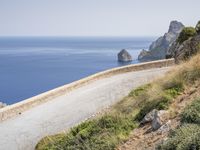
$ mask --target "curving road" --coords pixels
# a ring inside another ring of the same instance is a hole
[[[24,112],[19,116],[9,119],[0,123],[0,150],[33,150],[38,141],[44,136],[57,133],[70,128],[71,127],[91,116],[106,107],[118,101],[128,94],[131,90],[141,85],[149,82],[168,71],[169,67],[159,68],[153,69],[134,72],[131,72],[113,76],[106,78],[100,79],[89,84],[74,90],[64,95],[58,97],[52,100]]]

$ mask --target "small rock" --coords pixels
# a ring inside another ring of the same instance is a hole
[[[123,62],[127,62],[132,61],[132,56],[124,49],[122,50],[118,53],[118,61]]]
[[[146,115],[145,116],[143,119],[140,124],[142,125],[148,123],[152,122],[151,123],[152,129],[155,130],[159,129],[163,124],[165,116],[167,113],[167,111],[163,110],[157,111],[159,110],[154,109]]]

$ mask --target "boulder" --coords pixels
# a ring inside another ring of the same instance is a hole
[[[155,130],[159,129],[162,125],[163,123],[162,122],[158,111],[156,111],[154,115],[154,117],[152,121],[152,125],[151,123],[152,127],[152,129]]]
[[[152,125],[151,123],[152,126],[153,131],[154,130],[158,130],[164,123],[165,116],[167,113],[167,111],[163,110],[159,110],[161,111],[155,111],[153,120],[152,121]]]
[[[184,27],[184,26],[181,22],[175,21],[171,21],[169,28],[167,33],[160,37],[150,45],[149,50],[150,51],[141,51],[141,52],[138,57],[138,60],[143,61],[148,61],[152,60],[165,59],[166,54],[168,50],[172,44],[178,37],[180,33]]]
[[[145,115],[145,116],[141,122],[139,123],[142,125],[146,124],[147,123],[151,123],[151,126],[153,130],[157,130],[164,124],[164,120],[166,116],[167,112],[168,111],[163,110],[157,111],[159,110],[153,109],[152,111]]]
[[[152,111],[145,115],[145,116],[141,122],[141,124],[145,124],[153,121],[155,113],[159,110],[153,109]]]
[[[132,56],[124,49],[122,50],[118,53],[118,61],[121,62],[128,62],[132,61]]]

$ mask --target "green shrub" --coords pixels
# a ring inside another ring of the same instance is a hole
[[[178,42],[181,43],[182,43],[191,37],[195,36],[197,33],[195,29],[196,28],[190,27],[185,27],[181,32],[178,38]]]
[[[172,96],[174,97],[175,96],[179,95],[181,91],[182,92],[184,89],[184,84],[182,80],[176,75],[176,77],[171,78],[173,79],[169,78],[171,79],[165,81],[162,85],[162,90],[167,92]]]
[[[200,148],[200,126],[195,124],[186,124],[177,129],[173,132],[171,134],[168,140],[163,143],[162,145],[158,146],[157,150],[199,150]]]
[[[197,68],[191,68],[193,69],[183,71],[182,74],[183,79],[188,83],[192,83],[193,84],[196,80],[200,78],[200,66],[195,67]]]
[[[167,109],[168,108],[170,103],[171,103],[172,97],[168,96],[170,95],[163,94],[163,95],[159,97],[156,99],[150,100],[152,101],[147,101],[140,110],[138,114],[137,114],[135,118],[137,121],[141,121],[147,113],[148,113],[154,109],[161,110]]]
[[[146,92],[147,92],[147,91],[151,86],[151,84],[147,84],[143,86],[141,86],[130,92],[129,96],[134,97],[138,96]]]
[[[66,150],[98,150],[107,149],[111,150],[114,149],[119,142],[124,140],[127,137],[131,130],[133,130],[136,126],[136,124],[132,118],[133,117],[129,117],[121,115],[105,115],[101,117],[101,118],[89,121],[87,121],[71,129],[69,133],[65,134],[61,134],[60,136],[53,137],[50,139],[47,138],[42,140],[36,147],[36,150],[61,150],[59,149]]]
[[[181,122],[184,123],[196,123],[200,125],[200,99],[196,99],[198,100],[195,100],[192,104],[185,108],[185,109],[181,115]]]
[[[148,101],[144,103],[143,101],[142,106],[142,107],[139,112],[136,116],[136,120],[141,121],[147,113],[154,109],[161,110],[168,109],[169,106],[173,99],[180,94],[183,90],[184,89],[182,83],[177,82],[173,82],[167,81],[169,82],[165,83],[161,86],[162,90],[162,94],[161,92],[159,96],[158,94],[155,99],[150,100],[150,97]]]
[[[200,32],[200,22],[199,20],[195,28],[197,33],[199,34]]]
[[[134,115],[138,109],[140,109],[141,108],[137,105],[140,105],[141,106],[144,101],[145,103],[145,100],[149,98],[148,92],[149,88],[150,90],[152,86],[151,84],[148,84],[141,86],[133,90],[129,93],[129,95],[119,102],[112,108],[115,113],[119,113],[129,115]]]

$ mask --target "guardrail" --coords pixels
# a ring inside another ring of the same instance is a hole
[[[162,60],[149,62],[137,64],[133,64],[121,67],[119,67],[111,69],[101,72],[95,74],[79,80],[54,89],[38,95],[22,101],[12,105],[7,106],[1,109],[0,110],[0,121],[2,121],[15,116],[19,115],[25,111],[36,106],[51,100],[57,97],[67,93],[75,89],[85,85],[99,79],[115,75],[128,72],[144,70],[154,68],[158,68],[170,66],[174,65],[174,59],[165,59],[167,60]]]

